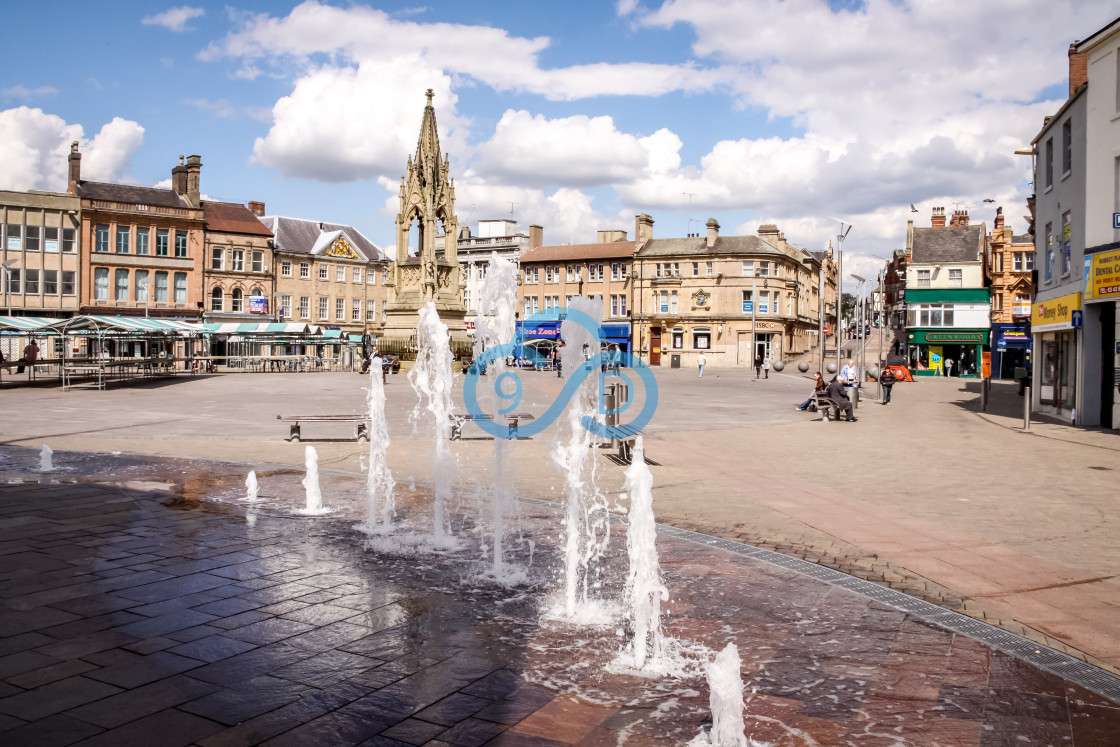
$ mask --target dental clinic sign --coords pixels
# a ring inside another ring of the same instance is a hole
[[[1098,299],[1113,299],[1120,298],[1120,250],[1113,250],[1085,256],[1085,283],[1084,294],[1085,300]]]
[[[1056,329],[1066,329],[1074,327],[1074,315],[1080,316],[1081,306],[1081,293],[1075,293],[1060,297],[1037,302],[1033,305],[1031,319],[1032,332]]]

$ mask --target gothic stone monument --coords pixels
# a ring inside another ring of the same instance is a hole
[[[435,303],[442,321],[447,324],[453,339],[466,340],[465,309],[461,294],[459,265],[456,254],[458,223],[454,207],[454,184],[449,175],[449,159],[441,156],[434,108],[432,103],[433,91],[429,88],[415,156],[408,159],[406,174],[401,181],[399,212],[396,221],[396,252],[394,268],[394,300],[387,305],[387,317],[384,337],[394,339],[408,339],[414,337],[419,320],[419,309],[430,301]],[[409,255],[409,234],[413,221],[418,222],[417,253]],[[441,234],[446,237],[437,253],[437,237]]]

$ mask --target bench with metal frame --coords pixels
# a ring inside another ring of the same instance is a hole
[[[467,414],[451,414],[450,417],[452,422],[450,440],[461,440],[463,426],[468,422],[484,420],[494,420],[490,415],[469,413]],[[520,438],[518,431],[519,423],[525,421],[530,421],[536,419],[531,413],[511,413],[499,416],[506,419],[509,439],[516,440]]]
[[[303,415],[289,416],[277,415],[277,419],[290,423],[290,432],[287,440],[294,443],[300,442],[302,438],[301,429],[301,423],[318,422],[343,423],[355,423],[355,434],[353,440],[360,442],[369,440],[367,417],[363,415],[352,414],[350,415]]]

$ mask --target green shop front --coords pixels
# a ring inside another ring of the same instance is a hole
[[[979,376],[983,350],[990,342],[990,297],[987,289],[962,288],[958,289],[907,289],[906,294],[907,310],[906,353],[908,365],[915,376],[959,376],[973,379]]]

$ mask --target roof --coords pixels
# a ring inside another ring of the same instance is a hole
[[[965,262],[978,262],[981,258],[980,254],[984,238],[984,224],[977,225],[913,228],[912,264],[958,263]]]
[[[627,258],[634,257],[636,242],[632,241],[615,241],[615,242],[545,246],[539,247],[522,255],[519,261],[522,264],[540,262]]]
[[[59,321],[58,318],[37,317],[23,316],[11,316],[9,317],[0,317],[0,333],[10,330],[15,330],[21,332],[33,331]]]
[[[239,203],[230,203],[203,201],[202,205],[207,230],[218,232],[265,236],[271,237],[272,233],[246,206]]]
[[[1078,52],[1083,52],[1094,46],[1104,40],[1104,36],[1112,29],[1120,23],[1120,18],[1117,18],[1096,31],[1085,39],[1074,43]]]
[[[133,204],[139,204],[175,208],[191,208],[186,199],[170,189],[105,183],[88,181],[79,181],[76,186],[77,196],[84,199],[99,200]]]
[[[791,256],[773,245],[755,236],[718,236],[713,247],[708,248],[706,236],[660,239],[650,239],[639,252],[640,257],[690,255],[702,255],[709,256],[733,254],[772,254],[784,256]]]
[[[1033,237],[1029,234],[1021,234],[1019,235],[1013,235],[1011,243],[1014,244],[1020,244],[1018,245],[1028,244],[1033,246],[1034,242]]]
[[[356,229],[348,225],[279,216],[266,216],[257,219],[273,233],[276,250],[280,252],[310,254],[316,253],[330,243],[324,240],[324,234],[334,234],[331,241],[343,235],[349,243],[370,261],[388,261],[388,256]]]

